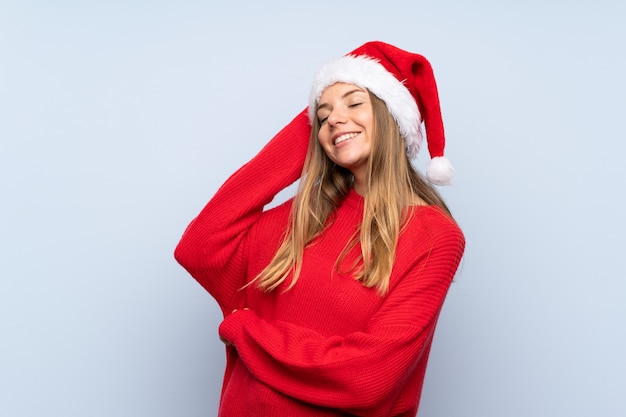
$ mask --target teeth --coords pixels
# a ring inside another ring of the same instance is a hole
[[[338,137],[335,141],[335,145],[336,145],[344,141],[352,138],[357,136],[359,134],[357,133],[348,133]]]

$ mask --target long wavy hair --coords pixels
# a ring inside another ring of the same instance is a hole
[[[406,153],[404,140],[401,136],[398,126],[381,99],[369,92],[373,110],[374,138],[369,159],[363,219],[355,239],[348,243],[336,263],[337,268],[345,255],[360,242],[361,253],[357,263],[352,268],[353,277],[367,287],[375,287],[382,296],[387,292],[399,235],[411,212],[409,208],[421,200],[427,204],[437,206],[450,216],[450,211],[435,188],[416,171]],[[350,171],[334,164],[328,157],[317,140],[321,124],[316,120],[313,125],[302,177],[292,205],[290,228],[271,262],[254,280],[259,288],[268,292],[276,289],[293,273],[287,291],[294,286],[301,272],[303,253],[307,245],[324,230],[333,213],[346,196],[353,185],[353,177]]]

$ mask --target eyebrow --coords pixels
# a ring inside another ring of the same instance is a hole
[[[362,89],[356,88],[354,89],[349,91],[345,93],[340,97],[343,99],[344,99],[352,94],[356,93],[361,92],[365,93],[366,91]],[[319,104],[316,108],[316,112],[324,108],[329,107],[329,104],[325,103],[321,103],[323,104]]]

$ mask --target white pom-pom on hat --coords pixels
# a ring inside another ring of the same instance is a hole
[[[439,185],[450,185],[453,179],[454,169],[449,160],[444,156],[432,158],[429,163],[426,172],[426,176],[429,181],[434,184]]]

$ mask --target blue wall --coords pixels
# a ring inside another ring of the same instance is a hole
[[[439,85],[448,142],[447,153],[458,171],[455,186],[442,190],[467,236],[467,251],[441,317],[432,352],[420,415],[466,417],[625,416],[626,289],[624,192],[625,186],[626,40],[626,8],[621,1],[401,1],[340,3],[323,0],[303,6],[291,1],[235,2],[223,7],[200,1],[0,2],[0,416],[215,416],[225,355],[216,333],[221,316],[213,300],[175,263],[172,252],[185,227],[231,172],[255,154],[306,102],[312,73],[322,64],[373,38],[427,55],[434,66]]]

